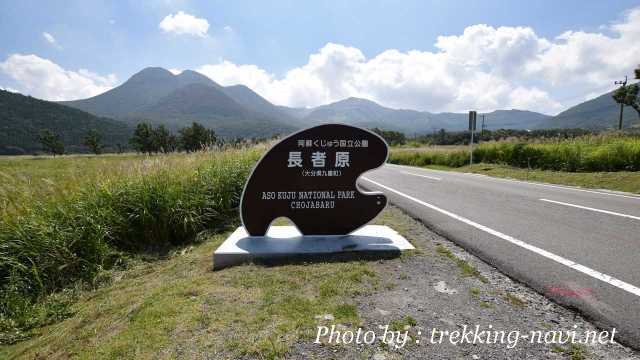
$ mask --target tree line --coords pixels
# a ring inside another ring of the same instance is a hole
[[[137,125],[129,141],[129,145],[137,152],[150,154],[159,153],[168,153],[178,151],[194,152],[205,149],[218,143],[218,137],[214,131],[205,127],[195,121],[189,126],[179,129],[177,134],[173,134],[163,125],[159,125],[155,127],[148,123],[142,122]],[[40,132],[38,139],[44,151],[54,156],[64,154],[65,152],[65,146],[60,135],[49,130],[45,129]],[[102,153],[105,147],[101,134],[97,130],[91,129],[83,137],[82,144],[86,147],[93,153],[97,155]],[[125,147],[121,144],[117,144],[118,152],[122,152]]]

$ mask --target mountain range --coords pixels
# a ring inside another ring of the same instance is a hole
[[[207,127],[214,129],[222,137],[264,137],[290,132],[300,127],[293,124],[297,122],[248,88],[242,85],[223,87],[202,74],[189,70],[176,75],[163,68],[152,67],[146,68],[134,75],[123,84],[104,93],[87,99],[63,102],[59,103],[97,115],[114,118],[132,125],[144,121],[156,124],[164,124],[169,128],[175,130],[196,121]]]
[[[244,85],[222,86],[198,72],[186,70],[176,75],[162,68],[153,67],[144,69],[116,88],[91,98],[60,103],[100,116],[111,117],[132,124],[142,121],[165,124],[172,128],[178,128],[192,121],[200,122],[226,137],[264,137],[327,122],[345,123],[368,128],[375,127],[403,132],[409,135],[426,133],[441,129],[452,131],[466,130],[469,116],[465,113],[435,113],[405,109],[390,109],[367,99],[350,98],[313,108],[293,108],[274,105]],[[484,114],[486,129],[528,129],[581,127],[586,128],[606,128],[615,126],[619,108],[608,93],[573,107],[555,116],[517,109],[499,110]],[[630,107],[626,112],[625,117],[628,126],[638,126],[640,122]]]
[[[108,144],[125,143],[135,124],[142,122],[165,125],[174,131],[195,121],[215,130],[221,137],[267,137],[278,134],[284,134],[321,123],[344,123],[367,128],[377,128],[399,131],[409,135],[429,133],[441,129],[452,131],[466,130],[468,122],[466,113],[435,113],[405,109],[392,109],[368,100],[353,97],[313,108],[295,108],[274,105],[244,85],[222,86],[198,72],[186,70],[176,75],[163,68],[149,67],[137,73],[119,86],[92,98],[54,103],[4,91],[0,92],[0,148],[17,147],[27,152],[33,151],[39,130],[45,128],[63,132],[63,140],[69,140],[72,146],[79,146],[79,133],[93,127],[102,131]],[[584,128],[599,129],[617,126],[619,107],[611,97],[611,93],[607,93],[570,108],[555,116],[517,109],[495,111],[479,115],[478,129],[484,119],[485,129],[500,129]],[[627,107],[624,114],[625,126],[640,127],[640,119],[634,110]]]

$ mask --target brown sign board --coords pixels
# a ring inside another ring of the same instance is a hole
[[[303,235],[346,235],[364,225],[375,217],[386,205],[386,197],[381,193],[364,193],[359,191],[356,185],[357,178],[365,172],[381,166],[385,163],[388,155],[388,146],[381,137],[370,131],[351,126],[339,124],[324,124],[295,133],[287,137],[271,148],[256,165],[244,188],[241,201],[241,218],[246,231],[252,236],[264,236],[273,220],[279,217],[289,218]]]

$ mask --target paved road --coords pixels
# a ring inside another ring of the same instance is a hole
[[[602,328],[617,328],[616,339],[636,349],[640,348],[640,197],[630,194],[527,182],[496,178],[475,174],[440,171],[393,165],[386,166],[366,174],[358,181],[360,188],[383,191],[391,202],[423,221],[426,225],[449,238],[512,277],[526,283],[560,303],[576,308]]]

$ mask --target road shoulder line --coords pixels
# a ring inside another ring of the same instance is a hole
[[[414,166],[410,166],[387,163],[386,165],[389,165],[393,167],[409,168],[418,170],[444,173],[451,174],[456,174],[479,177],[494,180],[510,182],[523,184],[554,188],[566,190],[577,191],[603,195],[627,198],[636,200],[640,200],[640,197],[630,193],[623,193],[593,190],[567,185],[559,185],[547,183],[527,181],[515,179],[490,176],[489,175],[467,172],[459,172],[440,170],[430,169]]]
[[[585,266],[545,250],[483,225],[466,218],[443,209],[406,194],[370,179],[366,177],[362,177],[362,179],[405,198],[450,217],[462,222],[475,228],[495,236],[515,245],[525,249],[577,271],[621,289],[639,297],[640,295],[640,288],[611,276]]]
[[[640,217],[611,211],[584,206],[580,205],[557,201],[543,198],[540,199],[540,201],[562,205],[582,209],[597,212],[623,217],[629,218],[631,219],[640,220]]]

